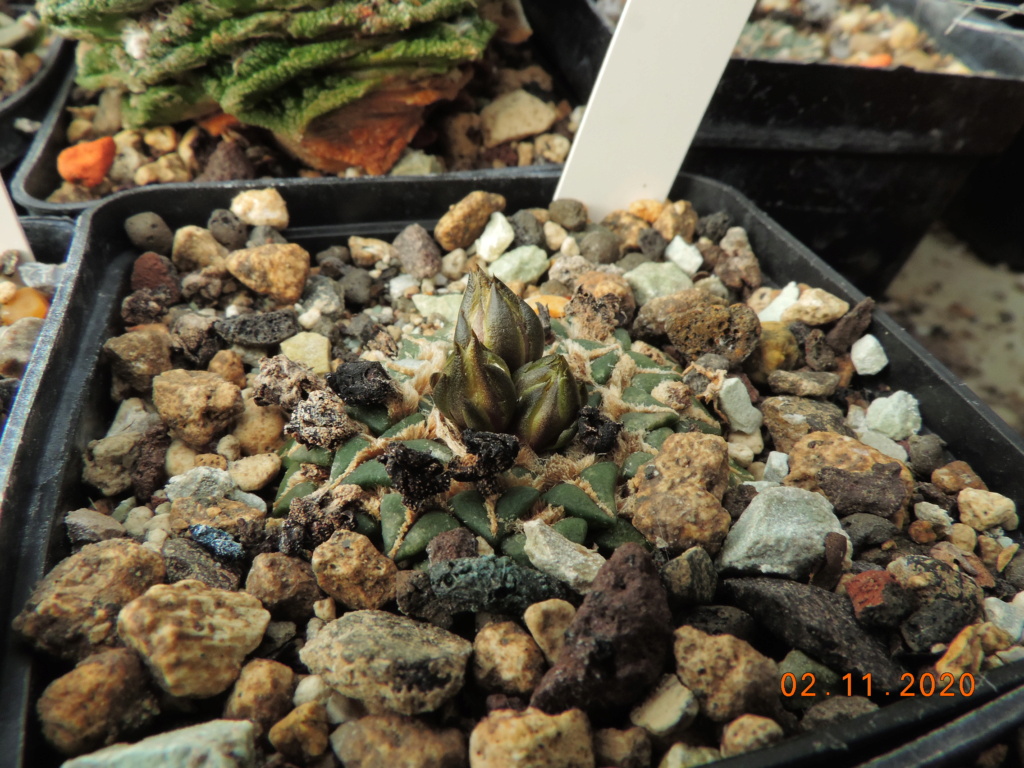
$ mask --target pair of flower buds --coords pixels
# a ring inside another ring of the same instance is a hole
[[[454,346],[442,371],[432,379],[434,402],[441,412],[461,428],[494,432],[511,432],[536,451],[556,450],[567,444],[575,432],[578,413],[585,399],[584,387],[576,381],[563,355],[543,355],[544,331],[539,319],[532,309],[500,280],[477,271],[471,274],[459,313],[453,340]]]

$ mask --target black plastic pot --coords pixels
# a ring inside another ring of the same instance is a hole
[[[935,38],[943,50],[957,55],[972,68],[993,73],[968,77],[921,72],[905,68],[880,70],[833,65],[735,59],[728,64],[682,169],[715,178],[735,187],[869,294],[881,292],[978,162],[1004,150],[1024,123],[1024,40],[975,28],[949,27],[964,7],[944,0],[885,0],[894,11],[910,17]],[[540,41],[581,97],[588,97],[613,33],[587,0],[525,0]],[[1004,27],[979,17],[977,23]]]
[[[47,50],[43,60],[43,66],[33,79],[14,95],[0,102],[0,171],[6,171],[24,155],[32,140],[32,136],[15,129],[15,121],[20,118],[36,121],[43,120],[52,102],[53,92],[60,82],[62,76],[71,66],[74,44],[56,37]],[[32,6],[14,5],[12,10],[15,14],[29,10]]]
[[[84,215],[69,257],[66,278],[47,323],[49,346],[33,361],[28,378],[35,382],[35,402],[19,401],[24,440],[5,462],[17,462],[20,471],[6,473],[0,545],[7,554],[0,562],[0,579],[10,587],[0,594],[0,626],[6,631],[0,656],[0,751],[13,757],[13,766],[47,767],[59,761],[42,743],[32,706],[46,682],[62,670],[33,654],[9,632],[11,619],[24,604],[33,585],[67,550],[61,516],[89,500],[79,476],[85,444],[103,435],[114,410],[109,398],[110,374],[99,363],[100,347],[119,327],[119,310],[136,254],[123,232],[123,220],[147,209],[161,213],[171,227],[204,223],[212,209],[227,206],[240,187],[262,187],[265,181],[242,184],[173,185],[118,194]],[[556,172],[519,179],[499,179],[483,174],[443,179],[408,178],[369,180],[356,186],[323,179],[278,184],[293,217],[287,237],[312,251],[340,243],[351,233],[391,238],[412,220],[430,227],[450,204],[476,188],[505,194],[509,210],[546,205],[554,192]],[[992,488],[1018,500],[1024,499],[1024,442],[947,370],[884,314],[877,313],[871,330],[883,343],[891,362],[879,381],[916,394],[926,425],[948,441],[951,453],[976,467]],[[721,762],[722,767],[849,766],[892,748],[992,698],[1024,680],[1024,663],[1002,668],[979,680],[972,698],[906,700],[869,715],[829,729],[790,740],[774,748]],[[864,296],[737,192],[715,181],[684,175],[678,181],[671,196],[691,200],[701,212],[727,211],[747,231],[767,277],[776,283],[800,280],[855,302]]]

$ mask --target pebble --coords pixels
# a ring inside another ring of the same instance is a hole
[[[206,226],[215,239],[231,251],[245,247],[248,237],[248,226],[237,215],[226,209],[215,209],[211,214]]]
[[[936,527],[943,537],[947,537],[952,533],[954,521],[947,511],[937,505],[927,502],[918,502],[914,504],[914,511],[915,517],[919,520],[927,522]]]
[[[450,605],[454,611],[491,612],[519,616],[532,604],[554,598],[563,599],[573,594],[563,583],[533,569],[519,566],[508,557],[496,557],[491,555],[432,564],[429,570],[429,582],[436,596]]]
[[[545,656],[530,634],[514,622],[506,621],[489,624],[478,632],[473,644],[473,664],[474,680],[486,691],[503,693],[513,696],[529,696],[540,681],[545,671]]]
[[[35,586],[24,608],[14,620],[14,629],[38,648],[64,659],[81,659],[93,652],[118,644],[115,624],[117,613],[122,607],[165,578],[166,572],[162,557],[126,538],[119,538],[85,546],[77,553],[62,561]]]
[[[1000,527],[1006,530],[1016,530],[1019,524],[1015,503],[1012,499],[994,492],[967,487],[959,491],[957,498],[960,522],[980,532]]]
[[[880,342],[875,336],[868,334],[855,341],[850,350],[851,359],[857,374],[868,376],[877,374],[888,365],[888,358]]]
[[[683,483],[667,491],[652,490],[642,495],[638,494],[633,513],[632,523],[651,543],[672,553],[680,553],[694,546],[702,546],[712,553],[717,553],[729,529],[731,518],[718,499],[712,494],[694,484]]]
[[[596,264],[611,264],[617,261],[620,256],[619,240],[615,234],[606,228],[596,225],[583,234],[579,241],[580,254],[586,259]]]
[[[687,276],[692,278],[702,267],[704,259],[698,248],[684,240],[681,235],[675,235],[669,242],[664,253],[665,258],[684,272]]]
[[[9,325],[0,337],[0,375],[12,378],[20,378],[28,364],[44,321],[40,318],[32,317],[24,317]]]
[[[986,620],[992,623],[1007,633],[1012,643],[1019,643],[1024,635],[1024,606],[1005,602],[995,597],[986,597],[984,601],[984,611]]]
[[[64,521],[68,536],[73,545],[93,543],[126,536],[127,532],[124,526],[111,516],[104,514],[93,509],[85,508],[71,511],[65,516]]]
[[[524,623],[550,665],[555,663],[565,643],[565,634],[575,617],[576,610],[571,603],[560,599],[551,599],[532,604],[525,611],[523,617]]]
[[[174,265],[180,272],[185,273],[209,267],[222,274],[225,267],[228,251],[213,235],[208,229],[192,225],[179,228],[175,233],[171,253],[171,259]]]
[[[909,458],[907,453],[900,443],[895,442],[894,440],[882,433],[869,429],[861,430],[856,433],[861,442],[902,463],[906,463]]]
[[[119,614],[117,624],[119,636],[144,659],[158,685],[173,696],[204,698],[222,693],[237,679],[245,656],[258,646],[271,616],[254,597],[245,593],[212,588],[198,581],[187,580],[171,585],[156,585],[125,606]]]
[[[459,768],[466,765],[466,739],[457,728],[434,728],[417,719],[387,713],[367,716],[344,724],[331,735],[331,744],[336,755],[344,765],[354,768]]]
[[[736,573],[773,575],[796,580],[806,579],[820,563],[824,555],[824,540],[827,533],[835,532],[848,539],[832,509],[832,505],[818,493],[790,487],[767,488],[757,494],[729,531],[717,561],[719,570]]]
[[[492,148],[504,143],[533,137],[547,132],[558,119],[558,113],[554,106],[540,99],[523,89],[518,89],[500,96],[483,108],[480,113],[480,125],[484,148]]]
[[[671,602],[683,606],[708,604],[712,602],[717,586],[717,573],[710,555],[701,547],[692,547],[665,564],[662,569],[662,576]]]
[[[894,440],[902,440],[919,431],[922,425],[917,399],[906,391],[898,391],[887,397],[880,397],[872,401],[867,411],[867,426],[871,429],[879,432]]]
[[[243,314],[234,317],[217,320],[213,326],[217,334],[229,343],[264,347],[279,343],[299,332],[300,328],[294,311],[290,309],[271,312]]]
[[[781,313],[780,321],[785,323],[800,322],[810,326],[816,326],[825,325],[836,321],[846,314],[850,308],[847,302],[819,288],[809,288],[802,291],[797,301],[790,305]]]
[[[668,674],[663,676],[655,688],[645,700],[631,711],[629,718],[633,725],[642,728],[655,739],[668,739],[680,733],[691,725],[700,710],[696,696],[679,679],[675,674]]]
[[[279,474],[281,466],[281,458],[275,453],[263,453],[239,459],[229,463],[228,470],[231,479],[240,490],[247,492],[261,490],[271,483]]]
[[[700,704],[701,713],[716,723],[725,723],[748,712],[771,711],[777,704],[779,693],[779,677],[777,665],[746,642],[728,634],[709,635],[691,626],[684,625],[675,631],[674,648],[678,676],[682,684],[695,694]]]
[[[772,451],[768,454],[765,465],[763,480],[781,483],[789,472],[789,455],[781,451]]]
[[[791,454],[797,444],[811,433],[828,433],[847,436],[852,439],[853,433],[848,426],[841,410],[831,403],[805,398],[786,395],[767,397],[760,404],[760,410],[764,420],[764,424],[773,439],[776,449]]]
[[[907,508],[908,492],[902,478],[903,466],[897,462],[875,463],[868,472],[852,471],[832,466],[823,467],[817,474],[818,489],[833,504],[835,514],[841,517],[851,514],[866,512],[889,518]]]
[[[620,768],[649,768],[652,757],[652,747],[650,737],[642,728],[633,727],[625,729],[606,728],[595,731],[593,743],[596,765],[603,766],[608,765]]]
[[[239,193],[232,200],[230,208],[231,212],[245,223],[251,226],[266,226],[278,229],[286,229],[289,224],[289,216],[286,203],[278,191],[273,188],[267,188],[260,190],[247,190]]]
[[[522,246],[505,253],[492,263],[488,271],[493,276],[508,284],[515,282],[532,283],[537,281],[548,269],[550,261],[544,250],[536,246]]]
[[[144,212],[128,217],[125,221],[125,231],[132,244],[141,251],[151,251],[165,256],[171,253],[174,235],[162,217],[152,212]]]
[[[247,721],[225,720],[214,720],[148,737],[133,744],[117,744],[65,762],[63,768],[139,768],[158,765],[162,768],[192,768],[200,765],[206,768],[252,768],[256,765],[257,755],[255,726]]]
[[[794,395],[800,397],[831,397],[839,386],[840,376],[832,372],[772,370],[768,375],[768,385],[773,393]]]
[[[543,226],[536,216],[528,210],[521,210],[506,218],[512,227],[515,235],[512,245],[516,246],[531,245],[542,247],[546,246],[544,235]]]
[[[417,294],[412,297],[413,304],[421,315],[428,318],[436,315],[451,325],[456,322],[463,298],[463,293],[455,294],[437,295],[431,296],[424,294]]]
[[[428,231],[419,224],[410,224],[393,240],[393,247],[404,272],[418,280],[435,276],[441,269],[442,265],[440,249]]]
[[[790,282],[773,298],[771,302],[757,313],[758,319],[762,322],[777,322],[782,321],[783,313],[797,302],[800,296],[800,287],[794,282]]]
[[[782,740],[784,736],[783,728],[772,719],[756,715],[747,714],[740,717],[727,724],[723,730],[720,749],[723,759],[765,748]]]
[[[590,726],[585,714],[578,709],[570,709],[559,714],[548,714],[532,707],[522,712],[504,709],[494,711],[478,723],[471,733],[469,743],[469,755],[471,768],[507,768],[511,766],[529,766],[533,768],[594,768],[595,764]]]
[[[392,560],[381,553],[365,535],[349,531],[336,531],[329,540],[320,545],[314,550],[312,558],[312,569],[321,588],[340,603],[353,610],[378,609],[395,598],[397,586],[397,568]]]
[[[159,705],[148,685],[148,676],[138,657],[127,649],[116,649],[92,655],[80,663],[71,671],[57,678],[46,687],[35,706],[45,738],[64,755],[77,755],[111,744],[144,728],[159,712]]]
[[[242,412],[242,402],[239,388],[216,374],[204,371],[174,369],[160,374],[153,379],[153,404],[173,435],[195,448],[203,448],[222,435]]]
[[[254,558],[245,583],[245,591],[258,599],[276,620],[305,621],[313,614],[313,605],[322,597],[314,572],[309,563],[298,558],[276,553],[260,553]]]
[[[751,404],[749,393],[742,380],[735,378],[730,378],[725,381],[719,392],[719,407],[729,420],[730,427],[734,430],[749,433],[759,430],[763,422],[763,414]]]
[[[234,251],[227,257],[226,268],[235,277],[254,292],[268,296],[281,304],[293,304],[301,298],[310,269],[310,255],[306,250],[292,243],[282,244],[272,243]]]
[[[850,599],[854,614],[858,621],[869,627],[895,628],[913,611],[915,603],[910,593],[902,587],[892,574],[883,570],[871,570],[851,576],[845,583],[846,592]]]
[[[623,275],[632,289],[638,305],[642,305],[655,298],[674,294],[693,287],[693,283],[684,271],[671,262],[646,262],[627,272]]]
[[[515,232],[512,225],[502,213],[496,212],[491,214],[487,224],[475,244],[476,254],[485,261],[489,263],[494,261],[506,251],[515,239]]]
[[[550,220],[559,225],[569,232],[581,231],[586,227],[588,220],[588,212],[586,206],[579,200],[563,198],[553,201],[548,207]]]
[[[606,561],[600,554],[568,539],[543,522],[537,520],[528,522],[522,527],[526,537],[525,552],[530,561],[538,570],[562,581],[581,594],[585,594],[602,566]]]
[[[931,477],[931,482],[943,492],[949,494],[956,494],[967,488],[971,488],[979,490],[987,490],[987,486],[966,462],[960,461],[953,461],[934,470]]]
[[[710,353],[725,357],[730,367],[737,366],[752,354],[758,343],[760,336],[760,323],[752,310],[744,304],[736,304],[726,307],[721,299],[701,291],[694,291],[691,295],[684,291],[675,296],[686,296],[684,307],[676,309],[669,304],[660,310],[675,310],[666,317],[664,327],[670,341],[688,359],[693,360]]]
[[[292,709],[292,697],[296,684],[295,673],[286,665],[273,660],[257,658],[245,664],[233,686],[224,706],[223,717],[230,720],[247,720],[256,724],[258,736],[265,733]]]
[[[461,689],[472,645],[458,636],[441,629],[382,611],[357,610],[330,622],[300,651],[300,658],[313,673],[321,675],[332,687],[344,695],[361,701],[369,707],[411,715],[435,710]],[[411,679],[418,681],[412,687],[408,684]]]
[[[309,702],[296,707],[270,729],[268,733],[268,740],[275,750],[289,760],[301,764],[308,764],[328,750],[329,742],[329,730],[325,708],[320,702]]]
[[[675,744],[667,751],[659,764],[657,768],[693,768],[713,763],[721,759],[721,754],[719,750],[711,747],[695,746],[681,742]]]
[[[802,719],[800,725],[800,730],[805,732],[813,731],[842,723],[857,717],[877,711],[880,707],[868,698],[861,696],[848,697],[844,695],[829,697],[812,705]]]
[[[296,334],[280,343],[281,352],[292,361],[307,366],[314,374],[325,375],[331,372],[331,347],[330,340],[321,334],[304,331]]]
[[[479,191],[474,191],[452,206],[439,220],[434,231],[434,236],[438,244],[446,251],[452,251],[458,248],[467,249],[482,233],[492,213],[505,210],[506,200],[501,195]]]
[[[329,722],[336,725],[358,719],[365,714],[365,710],[359,702],[343,696],[328,685],[320,675],[305,675],[294,688],[293,705],[299,706],[311,701],[318,701],[324,705]]]

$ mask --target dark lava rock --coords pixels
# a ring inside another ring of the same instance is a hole
[[[583,230],[586,225],[588,218],[587,209],[582,202],[572,199],[560,199],[552,202],[548,208],[551,220],[571,232]]]
[[[907,489],[901,480],[901,464],[895,462],[873,465],[870,472],[855,472],[833,467],[824,467],[817,472],[817,480],[821,490],[832,504],[836,515],[842,517],[857,513],[867,513],[889,518],[903,507],[907,501]]]
[[[614,448],[623,425],[602,414],[598,408],[591,406],[584,406],[579,410],[578,421],[578,436],[585,449],[589,452],[599,454],[608,452]]]
[[[727,234],[728,230],[732,225],[731,217],[724,211],[719,211],[699,218],[696,230],[697,237],[706,237],[714,243],[718,243]]]
[[[284,355],[278,355],[272,358],[265,358],[260,361],[260,370],[255,383],[253,397],[256,404],[262,406],[275,405],[291,412],[311,393],[322,389],[323,383],[305,366],[292,361]]]
[[[831,371],[836,367],[837,361],[835,351],[826,341],[824,332],[817,328],[813,328],[807,335],[803,342],[805,364],[813,371]]]
[[[519,616],[533,603],[554,598],[574,601],[574,594],[562,582],[537,571],[519,566],[507,557],[483,556],[449,561],[431,565],[429,572],[431,589],[437,597],[459,612],[477,612],[484,611]]]
[[[156,289],[142,289],[134,291],[124,298],[121,305],[121,317],[126,327],[157,322],[166,312],[169,307],[174,303],[166,290],[162,288]]]
[[[512,227],[514,234],[512,248],[528,245],[538,246],[543,248],[546,244],[541,223],[533,214],[525,210],[521,210],[508,217],[508,221]]]
[[[930,434],[911,435],[908,441],[910,464],[913,471],[918,477],[929,478],[934,471],[947,463],[944,453],[945,442],[938,435]]]
[[[468,429],[463,431],[462,439],[467,451],[466,455],[453,458],[448,464],[448,473],[454,479],[465,482],[480,481],[495,477],[513,466],[520,450],[520,445],[515,435]]]
[[[579,244],[580,252],[583,257],[596,264],[610,264],[616,262],[620,255],[620,241],[618,236],[606,227],[596,226],[581,237]],[[648,257],[642,256],[642,260],[647,261]]]
[[[927,604],[909,616],[900,628],[901,634],[908,648],[916,653],[927,653],[936,643],[947,643],[955,637],[960,630],[974,618],[977,612],[977,607],[969,602],[940,597]]]
[[[896,628],[915,608],[915,600],[909,592],[899,585],[895,578],[886,570],[870,570],[855,575],[846,582],[845,588],[851,602],[855,616],[860,623],[869,627]]]
[[[125,220],[125,231],[131,242],[139,249],[145,251],[150,251],[165,255],[170,254],[173,246],[173,233],[167,224],[158,214],[151,212],[144,212],[131,216]]]
[[[339,281],[344,293],[344,298],[347,305],[358,308],[364,307],[372,303],[374,296],[374,281],[367,270],[359,268],[351,268],[343,275]]]
[[[287,309],[268,312],[258,312],[238,315],[234,317],[217,320],[214,326],[216,333],[230,343],[236,343],[248,346],[264,347],[279,343],[299,333],[302,329],[297,320],[294,310]]]
[[[171,442],[171,438],[165,425],[161,423],[148,430],[138,442],[130,470],[133,492],[140,504],[147,504],[155,493],[164,486],[167,479],[165,466],[166,454]]]
[[[222,140],[217,145],[207,161],[201,173],[194,180],[198,182],[209,181],[229,181],[255,178],[256,174],[254,167],[243,149],[236,141]]]
[[[259,225],[252,228],[245,246],[249,248],[272,244],[283,244],[287,243],[286,238],[276,229],[272,227],[264,225]]]
[[[460,527],[436,535],[427,545],[426,550],[430,563],[434,564],[451,560],[474,557],[478,556],[478,547],[475,535],[468,528]]]
[[[641,235],[639,241],[641,252],[652,261],[656,261],[661,260],[668,243],[662,235],[656,230],[651,228],[644,231]]]
[[[235,591],[240,586],[240,574],[233,568],[222,564],[196,542],[181,538],[168,538],[161,550],[167,570],[167,583],[173,583],[187,579],[196,579],[211,587]]]
[[[672,627],[666,592],[652,559],[639,544],[628,543],[619,547],[600,570],[566,634],[566,641],[556,663],[545,675],[531,697],[531,705],[551,714],[577,707],[598,718],[619,713],[642,698],[662,673],[671,651]]]
[[[137,291],[146,289],[165,292],[168,306],[181,301],[181,290],[179,276],[177,270],[169,258],[154,252],[147,252],[138,257],[134,262],[131,279],[131,287],[133,291]]]
[[[248,239],[248,226],[237,216],[228,209],[215,209],[208,220],[207,227],[215,239],[231,251],[244,248]]]
[[[720,605],[699,606],[690,611],[685,618],[684,624],[691,626],[709,635],[720,635],[725,634],[732,635],[747,642],[753,638],[756,627],[756,623],[750,614],[736,607]]]
[[[188,529],[193,541],[201,546],[213,555],[218,560],[224,562],[238,562],[244,559],[245,555],[242,545],[226,532],[218,528],[201,524],[199,525],[190,525]]]
[[[870,673],[875,688],[882,691],[899,690],[902,668],[891,660],[884,645],[877,639],[866,634],[856,621],[849,599],[837,594],[799,583],[767,578],[727,579],[720,589],[730,601],[754,616],[761,625],[799,650],[838,671],[852,672],[857,678]]]
[[[900,535],[900,529],[890,521],[872,514],[856,513],[846,517],[840,522],[850,538],[855,554],[869,548],[876,547]]]
[[[749,485],[740,485],[733,488],[728,489],[724,495],[722,501],[723,508],[729,513],[730,517],[734,520],[738,519],[743,512],[758,493],[756,487]]]
[[[426,452],[415,450],[398,442],[391,442],[387,446],[383,459],[384,466],[395,490],[402,494],[403,501],[409,508],[415,510],[422,509],[423,505],[435,496],[446,491],[451,481],[443,463]]]
[[[842,354],[848,352],[852,344],[862,336],[871,323],[871,315],[876,303],[872,298],[868,297],[858,303],[836,322],[834,326],[826,335],[826,342],[837,353]]]
[[[379,362],[356,361],[344,363],[326,377],[327,384],[347,405],[380,405],[392,398],[397,392],[394,382]]]
[[[439,247],[427,230],[420,225],[415,223],[406,227],[395,239],[393,243],[403,270],[417,279],[431,278],[441,270],[441,252]]]
[[[399,609],[403,614],[425,620],[444,629],[450,628],[453,622],[453,615],[456,611],[449,603],[438,598],[433,592],[429,573],[422,571],[409,570],[397,572],[397,602]]]

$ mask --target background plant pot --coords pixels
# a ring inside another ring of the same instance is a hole
[[[734,186],[867,293],[879,295],[979,161],[1002,152],[1024,124],[1024,40],[976,28],[956,27],[944,34],[964,7],[945,0],[886,0],[891,9],[916,21],[940,46],[975,69],[993,73],[967,77],[924,72],[903,68],[891,70],[735,58],[728,64],[682,169],[711,177]],[[612,31],[587,0],[564,0],[558,3],[524,0],[541,44],[582,98],[588,98]],[[979,17],[979,24],[993,30],[1006,27]]]
[[[0,544],[6,553],[1,576],[9,587],[0,598],[0,626],[6,628],[0,660],[0,749],[13,757],[13,766],[50,766],[60,761],[41,741],[32,705],[57,670],[29,652],[9,631],[12,616],[23,606],[34,583],[68,551],[61,520],[64,513],[88,502],[89,493],[80,480],[82,455],[87,442],[104,434],[114,409],[109,397],[110,375],[99,363],[101,345],[120,326],[120,298],[125,294],[136,252],[123,232],[126,217],[142,211],[157,211],[172,228],[206,221],[211,210],[227,206],[239,189],[267,186],[265,181],[140,189],[114,196],[82,217],[68,262],[67,275],[51,311],[47,344],[31,365],[34,401],[27,397],[17,403],[24,436],[16,450],[4,457],[4,501],[0,513]],[[287,202],[293,218],[287,237],[313,251],[339,243],[352,234],[391,238],[413,220],[430,228],[450,204],[477,188],[505,194],[509,210],[548,204],[557,182],[557,170],[514,179],[481,174],[446,178],[402,178],[367,180],[357,186],[327,179],[285,181],[275,184]],[[1024,498],[1024,442],[940,364],[884,314],[876,313],[872,330],[884,346],[891,362],[879,382],[912,392],[918,399],[926,425],[948,441],[951,453],[975,466],[993,489],[1017,499]],[[773,748],[721,762],[731,767],[851,765],[916,736],[1024,681],[1024,664],[1014,664],[989,673],[971,698],[907,700],[836,727],[791,739]],[[854,303],[864,296],[741,195],[716,181],[682,175],[671,197],[690,199],[701,213],[724,210],[747,232],[767,278],[778,285],[795,279],[821,288]]]

